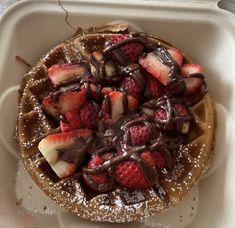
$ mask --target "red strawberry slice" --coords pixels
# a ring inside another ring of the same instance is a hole
[[[149,132],[147,127],[141,124],[133,126],[132,125],[129,129],[129,132],[132,145],[133,146],[140,146],[146,144],[149,140],[150,139]]]
[[[105,184],[108,183],[109,179],[109,177],[107,173],[105,172],[106,173],[96,174],[92,175],[91,177],[92,181],[99,185]],[[91,168],[96,168],[97,166],[102,165],[105,161],[101,156],[95,155],[91,157],[91,159],[88,164],[88,168],[93,169]]]
[[[185,83],[186,87],[185,95],[190,95],[200,90],[201,87],[203,83],[202,79],[193,77],[189,77],[185,79]]]
[[[75,172],[77,168],[83,161],[84,157],[84,153],[77,153],[75,157],[71,157],[70,154],[73,149],[84,145],[79,145],[79,139],[82,138],[88,140],[92,135],[92,131],[85,129],[81,129],[79,130],[63,133],[51,134],[39,142],[38,148],[58,177],[63,178],[71,175]],[[66,157],[66,161],[61,159],[61,156]]]
[[[57,102],[56,104],[51,96],[46,96],[48,97],[44,97],[42,104],[45,110],[53,116],[59,116],[59,111],[57,106]]]
[[[99,91],[97,87],[97,86],[92,83],[87,82],[85,86],[85,84],[82,85],[80,89],[82,89],[80,90],[86,92],[86,93],[89,97],[90,99],[97,100],[99,97]]]
[[[160,82],[154,77],[149,74],[147,74],[148,87],[147,91],[146,96],[150,98],[157,98],[161,96],[162,92],[162,86]],[[150,91],[150,95],[149,93]]]
[[[77,92],[73,92],[69,91],[61,94],[57,100],[53,100],[50,96],[44,98],[43,102],[42,104],[46,111],[54,116],[58,116],[60,114],[64,115],[65,113],[73,111],[80,110],[81,106],[85,103],[86,99],[86,93],[83,91]]]
[[[130,77],[126,77],[122,80],[121,85],[121,87],[123,91],[127,92],[128,94],[133,96],[137,98],[140,97],[141,93],[140,89],[137,82],[132,78]]]
[[[115,169],[116,181],[122,186],[132,190],[136,189],[143,190],[148,188],[151,187],[151,183],[148,181],[135,161],[133,161],[127,160],[117,165]],[[149,151],[145,151],[140,154],[140,156],[146,163],[146,164],[156,172],[154,161],[150,152]],[[157,177],[157,172],[156,175]]]
[[[176,48],[171,48],[167,50],[171,56],[180,67],[182,66],[183,60],[183,56],[181,50]]]
[[[64,117],[63,118],[60,122],[61,131],[64,132],[69,132],[73,130],[82,128],[82,124],[80,116],[78,112],[79,111],[71,111],[73,112],[69,112],[65,113]]]
[[[86,128],[91,129],[93,128],[95,123],[97,120],[98,116],[98,112],[97,108],[95,104],[91,102],[86,102],[82,107],[80,110],[80,116],[82,124],[83,127]]]
[[[143,45],[139,43],[135,42],[131,42],[127,44],[121,46],[121,51],[123,52],[130,62],[134,62],[138,61],[139,58],[143,50]],[[131,38],[129,34],[123,34],[121,35],[117,35],[112,37],[111,40],[112,43],[118,43],[129,38]]]
[[[175,115],[180,116],[185,116],[189,114],[189,111],[188,110],[183,104],[179,103],[175,103],[174,105],[173,103],[173,107],[176,109],[174,110],[178,113]]]
[[[181,132],[179,133],[187,134],[189,131],[190,124],[189,120],[186,120],[179,123],[178,124],[173,122],[171,123],[166,123],[167,118],[167,114],[166,110],[160,108],[156,110],[154,114],[154,118],[156,122],[157,123],[161,125],[165,130],[176,131]],[[174,103],[173,105],[172,103],[173,109],[172,118],[183,117],[189,115],[189,111],[186,106],[185,106],[181,103]]]
[[[156,120],[165,121],[167,118],[167,114],[165,110],[161,108],[160,108],[156,110],[154,114],[155,121]]]
[[[142,56],[139,61],[140,65],[144,68],[151,74],[159,80],[162,84],[167,85],[173,80],[171,79],[173,78],[169,77],[170,70],[171,70],[169,66],[166,65],[162,62],[160,60],[154,52],[151,52],[147,54]],[[171,56],[179,66],[181,66],[183,61],[183,57],[181,51],[178,49],[172,48],[167,50]]]
[[[86,99],[86,94],[84,92],[80,91],[81,92],[67,92],[62,94],[59,98],[59,109],[61,114],[63,114],[70,111],[79,110],[84,103],[85,103]]]
[[[101,109],[104,120],[106,123],[113,124],[117,122],[120,118],[120,117],[124,115],[124,111],[135,111],[138,107],[138,100],[132,96],[131,95],[127,95],[127,110],[124,110],[124,103],[125,105],[124,97],[124,93],[118,91],[114,91],[106,95],[106,96],[102,104],[102,105]]]
[[[200,73],[203,74],[204,72],[204,71],[203,67],[197,64],[193,63],[186,63],[188,64],[184,64],[181,69],[181,74],[183,77],[187,77],[191,75],[190,74]]]
[[[79,77],[83,75],[87,72],[87,67],[83,64],[54,64],[56,65],[52,65],[48,70],[48,76],[53,86],[56,86],[60,83],[65,81],[70,80],[74,78]]]
[[[139,61],[140,65],[144,68],[151,74],[155,77],[162,83],[165,85],[169,84],[171,80],[169,76],[170,70],[170,68],[162,63],[153,52],[151,52],[146,55],[142,56]]]
[[[101,89],[101,93],[103,96],[107,95],[113,91],[115,90],[111,87],[104,87]]]
[[[185,83],[186,89],[185,93],[186,95],[190,95],[200,90],[201,87],[203,83],[203,81],[201,78],[193,77],[193,75],[199,74],[203,74],[204,72],[203,67],[197,64],[191,63],[187,64],[184,64],[181,69],[181,74],[184,78],[185,76]]]
[[[166,161],[164,157],[161,152],[157,151],[155,151],[151,153],[152,157],[154,161],[155,166],[159,169],[165,168],[167,166]]]

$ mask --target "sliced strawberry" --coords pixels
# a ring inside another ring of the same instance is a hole
[[[129,128],[129,132],[132,145],[133,146],[140,146],[146,144],[149,140],[150,138],[148,128],[144,125],[140,124],[138,125],[132,126]]]
[[[132,78],[130,77],[126,77],[122,79],[121,86],[122,90],[128,93],[128,94],[133,96],[137,98],[140,97],[141,93],[140,89],[137,82]]]
[[[58,177],[64,178],[73,174],[76,170],[79,165],[83,162],[84,156],[85,151],[79,151],[78,148],[84,147],[84,142],[78,139],[84,138],[82,139],[87,140],[92,136],[92,131],[85,129],[81,129],[79,130],[63,133],[51,134],[39,142],[38,148],[47,161]],[[75,151],[75,148],[77,153],[71,153],[71,151]]]
[[[165,110],[161,108],[160,108],[156,110],[154,114],[154,116],[155,120],[159,120],[164,121],[167,119],[167,114]]]
[[[82,126],[85,128],[91,129],[93,128],[95,123],[97,120],[98,116],[98,112],[97,108],[95,104],[91,102],[86,102],[82,107],[80,110],[80,117],[82,122]]]
[[[127,98],[127,109],[129,110],[124,110],[124,102],[125,104],[124,97],[124,93],[116,91],[114,91],[105,96],[107,97],[105,99],[103,102],[102,107],[103,108],[101,108],[105,123],[113,124],[117,122],[122,115],[123,117],[124,111],[135,111],[138,107],[138,100],[132,96],[128,95]]]
[[[176,48],[171,48],[167,50],[171,56],[180,67],[182,66],[183,60],[183,56],[181,50]]]
[[[95,84],[87,82],[86,84],[82,84],[80,90],[85,92],[90,99],[97,100],[99,99],[99,90]]]
[[[86,94],[84,92],[80,91],[81,92],[66,92],[61,95],[59,99],[59,109],[61,114],[66,114],[64,113],[72,111],[76,110],[79,110],[84,103],[85,103],[86,99]]]
[[[83,91],[77,92],[73,92],[69,91],[61,94],[58,99],[54,100],[49,96],[44,98],[43,103],[42,103],[45,110],[54,116],[58,116],[60,114],[64,115],[65,113],[73,111],[79,110],[86,100],[86,93]]]
[[[146,55],[142,56],[139,61],[140,65],[144,68],[151,74],[155,77],[162,83],[165,85],[169,84],[171,80],[170,76],[169,78],[170,69],[171,68],[163,64],[158,58],[155,53],[151,52]]]
[[[59,116],[59,111],[57,106],[57,102],[56,104],[51,96],[46,96],[48,97],[44,97],[42,104],[45,110],[53,116]]]
[[[193,77],[189,77],[185,79],[185,84],[186,88],[185,95],[190,95],[200,90],[201,87],[203,83],[203,80],[199,78]]]
[[[197,74],[199,74],[199,75],[204,73],[203,67],[197,64],[191,63],[187,63],[189,64],[184,64],[181,69],[181,74],[184,78],[185,76],[185,84],[186,88],[185,95],[190,95],[200,90],[201,86],[202,86],[203,82],[202,78],[196,77]]]
[[[197,64],[193,63],[186,63],[188,64],[184,64],[181,68],[181,74],[183,77],[187,77],[191,75],[190,74],[200,73],[203,74],[204,72],[204,71],[203,67]]]
[[[103,96],[107,95],[113,91],[115,90],[111,87],[104,87],[101,89],[101,93]]]
[[[161,152],[157,151],[155,151],[151,153],[152,157],[154,161],[155,166],[159,169],[165,168],[167,166],[166,161],[164,157]]]
[[[134,62],[138,61],[139,58],[143,50],[143,45],[139,43],[135,42],[130,42],[130,43],[122,45],[121,47],[121,51],[123,52],[130,62]],[[124,34],[120,35],[116,35],[111,38],[111,42],[114,43],[118,43],[124,40],[131,38],[132,37],[128,34]]]
[[[109,179],[109,177],[107,173],[103,173],[99,174],[96,174],[91,176],[92,181],[99,185],[100,185],[108,183]],[[91,168],[96,168],[97,166],[102,165],[105,161],[101,156],[95,155],[91,157],[91,159],[88,164],[88,168],[93,169]]]
[[[48,71],[48,76],[53,86],[57,86],[59,83],[79,77],[83,75],[87,72],[87,67],[83,64],[55,64],[50,67]]]
[[[156,78],[149,74],[147,74],[148,87],[146,91],[146,94],[145,95],[149,98],[157,98],[161,96],[162,94],[162,85]]]
[[[106,77],[105,79],[109,81],[115,80],[113,79],[118,77],[114,77],[115,74],[116,76],[117,69],[112,61],[107,61],[105,64],[105,73]]]
[[[169,76],[171,69],[168,65],[165,64],[160,60],[155,52],[151,52],[147,54],[146,54],[141,57],[139,61],[140,65],[144,68],[161,82],[162,84],[167,85],[173,80],[173,79],[174,78]],[[167,53],[175,60],[174,62],[181,66],[183,61],[183,56],[180,50],[175,48],[171,48],[167,50],[165,50],[167,55]]]
[[[189,114],[189,112],[187,108],[183,104],[179,103],[175,103],[174,105],[173,103],[173,107],[176,109],[174,110],[178,113],[175,115],[180,116],[185,116]]]
[[[151,183],[148,181],[135,161],[128,160],[123,162],[122,162],[116,166],[115,170],[116,180],[120,185],[127,188],[132,190],[137,189],[143,190],[148,188],[151,187]],[[153,172],[156,172],[154,161],[150,152],[149,151],[145,151],[140,154],[141,159],[143,159],[149,167],[150,168],[152,168]],[[156,175],[156,182],[157,180],[157,173]]]
[[[189,132],[190,123],[189,120],[183,120],[179,122],[166,122],[167,118],[167,112],[163,108],[159,108],[155,111],[154,116],[154,118],[157,124],[160,124],[160,128],[161,127],[166,130],[172,131],[176,131],[181,133],[186,134]],[[173,104],[172,105],[172,114],[171,118],[176,119],[174,118],[185,117],[189,115],[189,111],[187,107],[182,104],[184,103],[175,103]]]
[[[138,106],[138,100],[134,97],[130,95],[127,96],[128,105],[128,109],[129,111],[133,111],[137,110]]]
[[[61,131],[64,132],[69,132],[73,130],[82,128],[82,122],[79,114],[78,111],[74,111],[70,112],[66,112],[64,116],[60,122]]]

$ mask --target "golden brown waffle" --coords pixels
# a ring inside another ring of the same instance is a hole
[[[69,177],[61,180],[57,177],[37,148],[39,141],[47,135],[59,131],[49,117],[43,112],[41,103],[44,96],[48,95],[52,89],[47,76],[47,71],[50,66],[57,63],[69,63],[76,62],[81,55],[85,56],[93,51],[92,50],[94,39],[98,40],[98,47],[102,49],[105,39],[113,33],[121,33],[127,29],[126,24],[115,26],[110,26],[87,30],[90,35],[85,35],[81,34],[77,35],[51,50],[29,73],[24,76],[21,86],[18,124],[20,151],[20,155],[26,168],[34,180],[43,191],[60,205],[82,217],[93,221],[106,222],[125,222],[139,220],[163,211],[179,202],[198,181],[201,176],[206,172],[210,165],[213,155],[213,145],[216,122],[216,118],[214,104],[209,94],[207,94],[197,103],[191,108],[196,120],[196,124],[192,127],[187,144],[182,146],[177,158],[177,162],[170,174],[165,170],[160,173],[161,184],[167,195],[162,198],[151,188],[145,191],[127,191],[121,188],[118,188],[109,193],[90,197],[78,181],[78,174]],[[151,42],[168,46],[170,45],[154,36],[148,35]],[[189,61],[185,56],[184,61]]]

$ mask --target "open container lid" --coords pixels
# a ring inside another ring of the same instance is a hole
[[[226,158],[218,157],[217,166],[212,174],[201,182],[199,188],[199,194],[200,198],[198,212],[190,227],[235,227],[235,197],[233,191],[235,184],[233,176],[233,171],[235,156],[232,151],[235,145],[233,141],[235,127],[229,116],[235,116],[235,82],[230,79],[234,76],[235,68],[234,62],[235,52],[235,24],[234,15],[217,8],[217,1],[135,1],[131,4],[125,1],[63,1],[63,5],[69,13],[69,20],[72,25],[78,25],[85,28],[94,25],[100,25],[120,19],[136,24],[147,32],[154,33],[178,47],[195,61],[206,67],[207,81],[211,92],[217,103],[225,108],[219,109],[219,130],[220,134],[217,138],[216,150]],[[74,33],[66,24],[64,20],[65,14],[56,1],[20,1],[5,12],[0,22],[0,146],[1,151],[0,158],[0,177],[2,184],[0,191],[0,227],[7,227],[95,227],[110,227],[110,224],[96,224],[85,221],[53,205],[30,180],[14,156],[17,150],[13,138],[13,132],[17,110],[17,89],[24,74],[27,70],[15,61],[15,56],[19,54],[34,65],[43,54]],[[171,227],[167,223],[160,223],[155,220],[147,223],[134,223],[132,227],[145,227],[149,226],[156,227]],[[176,212],[179,219],[183,209],[181,208]],[[114,225],[114,227],[125,227],[125,225]],[[172,227],[180,227],[177,222]],[[24,192],[18,191],[20,185]],[[198,196],[197,188],[193,193]],[[41,202],[33,202],[36,198]],[[44,211],[44,205],[48,207]]]

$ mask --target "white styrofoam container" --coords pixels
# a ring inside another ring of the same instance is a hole
[[[215,1],[206,1],[198,3],[176,3],[153,1],[133,1],[131,5],[126,1],[97,1],[67,1],[62,3],[69,13],[69,20],[74,27],[87,27],[106,24],[115,21],[127,21],[133,23],[148,33],[153,33],[180,48],[192,59],[205,67],[207,80],[210,91],[218,105],[218,129],[216,138],[215,157],[212,170],[200,183],[199,190],[199,205],[191,202],[192,198],[198,197],[198,187],[195,188],[185,201],[174,210],[153,219],[140,223],[128,224],[128,227],[181,227],[188,224],[194,218],[189,227],[235,227],[235,181],[234,174],[235,158],[234,149],[235,124],[231,117],[235,117],[235,16],[227,12],[217,8]],[[58,207],[39,190],[22,168],[17,157],[17,146],[13,139],[14,128],[17,112],[17,90],[23,75],[28,70],[14,59],[18,54],[32,64],[36,63],[43,54],[75,32],[66,25],[64,11],[59,7],[57,1],[20,1],[6,11],[0,20],[0,184],[0,227],[8,228],[13,227],[69,227],[111,227],[110,225],[97,224],[84,221]],[[180,223],[177,219],[182,213],[189,218]],[[197,214],[191,215],[191,205],[198,209]],[[126,227],[126,224],[112,226],[115,227]]]

